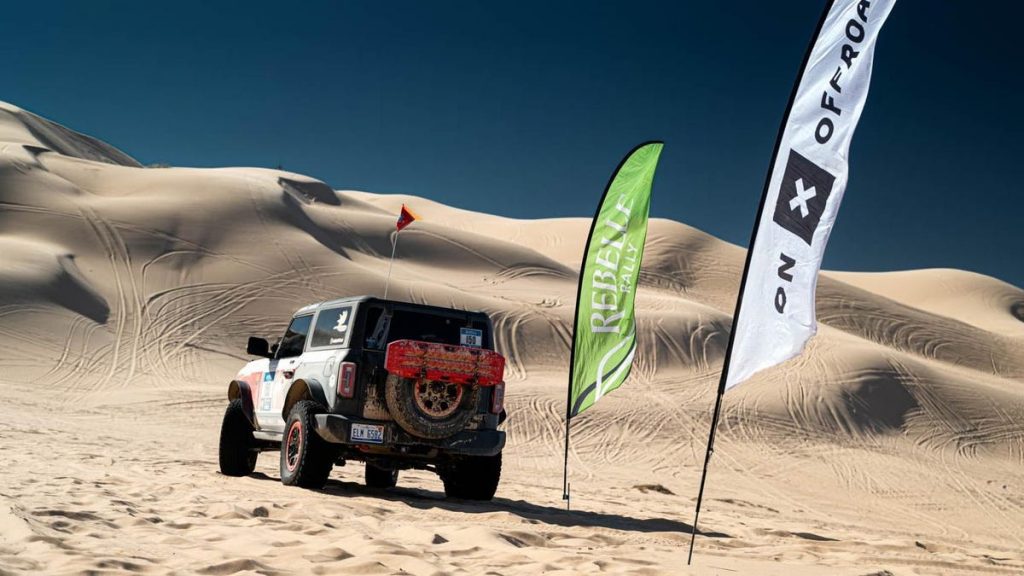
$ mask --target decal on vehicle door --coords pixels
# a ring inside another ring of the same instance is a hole
[[[264,373],[260,389],[260,406],[259,411],[264,412],[270,411],[272,406],[272,386],[275,374],[274,370]]]

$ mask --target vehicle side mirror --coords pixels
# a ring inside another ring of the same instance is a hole
[[[267,357],[271,356],[268,343],[266,339],[255,337],[249,337],[246,349],[247,354],[254,356]]]

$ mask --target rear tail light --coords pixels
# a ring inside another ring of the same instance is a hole
[[[339,397],[350,398],[354,397],[356,382],[356,364],[351,362],[343,362],[340,364],[339,379],[337,393]]]
[[[491,405],[491,412],[494,414],[500,414],[503,410],[505,390],[505,383],[502,382],[495,385],[492,390]]]

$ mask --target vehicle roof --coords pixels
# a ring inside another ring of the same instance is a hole
[[[402,309],[417,309],[427,311],[449,313],[455,312],[461,314],[478,315],[486,318],[487,316],[484,312],[443,307],[392,300],[386,300],[366,295],[361,295],[334,299],[308,305],[301,308],[292,315],[295,316],[311,313],[323,308],[346,304],[360,304],[371,303],[382,304],[386,306],[393,306]]]

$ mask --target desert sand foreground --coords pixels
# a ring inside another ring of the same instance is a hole
[[[561,440],[569,343],[579,262],[589,223],[588,219],[515,220],[451,208],[418,197],[336,190],[300,174],[256,168],[145,168],[115,148],[9,105],[0,108],[0,574],[578,574],[1024,574],[1024,290],[989,277],[957,270],[923,270],[880,274],[824,273],[819,286],[819,333],[802,357],[766,372],[727,395],[692,569],[684,562],[713,399],[745,251],[673,220],[652,220],[637,302],[640,348],[631,380],[575,422],[571,460],[574,511],[566,514],[561,497]],[[218,474],[216,449],[227,384],[243,363],[246,336],[277,337],[296,307],[341,295],[381,294],[397,211],[405,201],[423,218],[403,233],[390,291],[396,299],[482,310],[493,316],[500,351],[507,356],[509,422],[503,481],[492,504],[446,501],[436,476],[406,471],[387,493],[366,489],[359,463],[336,469],[324,492],[281,486],[276,452],[261,455],[255,476],[235,480]]]

